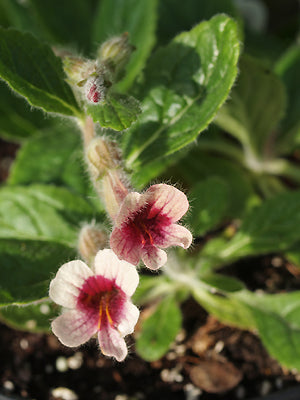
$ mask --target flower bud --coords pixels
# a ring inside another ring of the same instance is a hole
[[[81,82],[85,82],[88,77],[95,72],[96,67],[96,63],[94,61],[81,58],[73,56],[66,56],[63,60],[63,67],[68,79],[71,84],[81,86]]]
[[[110,170],[118,168],[120,163],[120,159],[121,159],[119,150],[116,144],[110,141],[108,141],[100,137],[93,140],[90,144],[87,151],[87,158],[90,165],[92,174],[94,179],[98,179],[102,177]]]
[[[118,79],[118,75],[121,73],[128,62],[131,55],[135,47],[129,43],[128,36],[130,35],[126,32],[120,36],[115,37],[110,39],[103,43],[98,52],[99,56],[99,62],[105,65],[109,69],[116,79]]]
[[[98,251],[104,249],[106,246],[108,241],[108,237],[105,231],[93,225],[85,225],[81,230],[79,235],[78,248],[80,254],[85,261],[89,263],[93,260]]]

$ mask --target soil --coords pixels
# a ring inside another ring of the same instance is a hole
[[[207,314],[191,297],[182,304],[183,328],[169,352],[161,360],[150,363],[143,360],[136,354],[134,347],[134,338],[130,337],[128,341],[130,354],[124,363],[118,363],[101,355],[94,340],[77,349],[69,349],[61,345],[53,335],[28,333],[14,330],[0,323],[0,400],[10,398],[20,398],[42,400],[153,400],[171,399],[176,400],[230,400],[259,398],[273,392],[279,393],[286,388],[294,388],[292,392],[285,392],[276,399],[293,400],[300,399],[300,374],[291,372],[281,368],[278,363],[267,354],[259,339],[253,333],[226,326]],[[294,289],[300,289],[299,272],[283,259],[275,255],[251,260],[241,268],[234,264],[227,272],[244,281],[249,289],[262,289],[271,293]],[[10,165],[17,149],[16,145],[0,141],[0,178],[3,182],[7,177]]]

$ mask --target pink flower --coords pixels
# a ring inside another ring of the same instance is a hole
[[[189,230],[182,226],[175,223],[187,212],[189,205],[187,198],[184,193],[170,185],[164,184],[153,185],[144,193],[131,192],[125,198],[115,219],[115,226],[111,235],[110,242],[111,249],[117,254],[119,258],[128,261],[136,266],[141,258],[142,260],[149,269],[157,269],[166,263],[167,259],[166,252],[160,249],[172,246],[180,246],[186,249],[189,247],[192,241],[192,236]]]
[[[49,294],[52,300],[58,304],[69,309],[64,312],[52,322],[52,331],[65,346],[75,347],[84,343],[97,333],[100,347],[104,355],[115,357],[119,361],[124,360],[127,354],[127,347],[124,338],[127,334],[132,333],[139,316],[139,310],[132,303],[130,299],[138,284],[139,278],[135,267],[124,261],[120,261],[111,250],[105,249],[98,252],[94,260],[95,273],[85,263],[80,260],[71,261],[61,266],[55,278],[51,281]]]

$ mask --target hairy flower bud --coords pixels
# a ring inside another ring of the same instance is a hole
[[[115,78],[115,80],[119,78],[129,60],[132,53],[135,48],[134,46],[130,44],[128,38],[129,36],[127,32],[126,32],[120,36],[114,37],[110,39],[103,43],[98,52],[99,56],[99,62],[107,67]]]
[[[118,211],[121,203],[128,193],[128,182],[122,169],[121,156],[120,152],[117,146],[114,142],[98,137],[91,142],[87,150],[86,154],[93,182],[97,191],[104,201],[108,213],[111,217],[113,219]]]
[[[63,60],[63,67],[66,74],[68,78],[68,80],[71,84],[81,86],[81,82],[85,82],[88,77],[96,71],[96,65],[95,61],[85,59],[73,56],[66,56]]]
[[[93,140],[90,144],[87,151],[87,156],[91,169],[94,179],[98,179],[102,177],[106,174],[108,170],[117,169],[120,163],[120,154],[116,144],[110,141],[105,140],[104,138],[98,137]]]
[[[89,263],[93,260],[98,251],[105,248],[108,241],[108,237],[105,231],[93,225],[90,224],[83,227],[80,232],[79,236],[78,247],[80,254],[85,261]]]

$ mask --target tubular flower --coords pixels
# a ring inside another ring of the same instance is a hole
[[[189,230],[182,226],[175,223],[187,212],[189,205],[188,200],[184,193],[170,185],[164,184],[157,184],[150,187],[146,192],[141,194],[134,192],[127,194],[114,221],[115,225],[111,235],[110,242],[111,249],[117,254],[119,258],[128,261],[136,266],[141,258],[142,260],[149,269],[157,269],[166,263],[167,259],[167,253],[160,248],[166,248],[172,246],[180,246],[186,249],[189,247],[192,241],[192,236]]]
[[[119,361],[124,360],[127,354],[127,348],[124,337],[132,332],[139,316],[139,310],[132,303],[130,299],[138,284],[139,278],[135,267],[124,261],[120,261],[112,250],[107,249],[98,251],[94,263],[94,273],[82,260],[75,260],[62,265],[58,271],[56,277],[51,281],[49,293],[51,299],[58,304],[68,309],[52,322],[52,331],[64,345],[71,347],[79,346],[89,340],[93,335],[97,334],[100,347],[103,354],[114,357]]]

